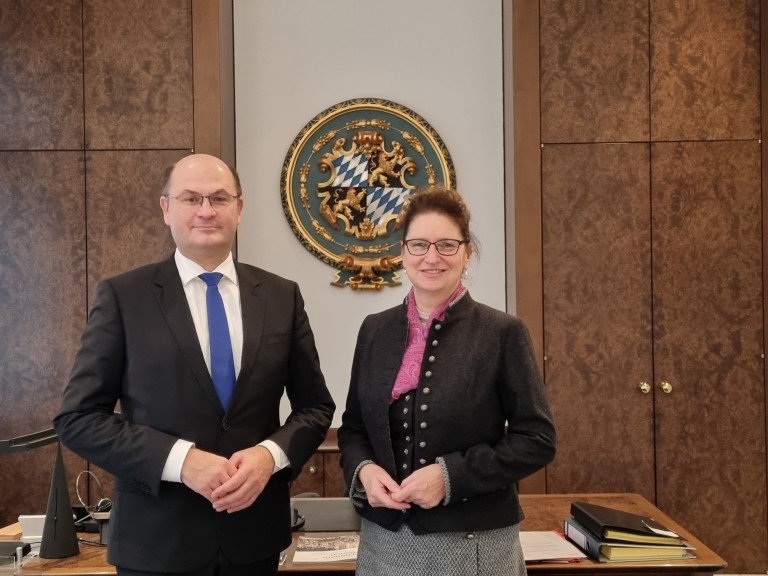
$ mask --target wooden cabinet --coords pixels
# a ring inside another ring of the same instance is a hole
[[[551,493],[582,492],[636,492],[655,502],[652,325],[649,152],[647,144],[576,144],[543,147],[542,156],[542,202],[544,285],[544,375],[558,430],[558,451],[554,462],[547,469],[547,491]],[[646,382],[651,390],[645,395],[639,386]]]
[[[318,450],[307,463],[300,474],[291,485],[291,495],[310,493],[326,497],[340,497],[344,495],[345,484],[340,464],[340,455],[337,437],[337,429],[332,428]]]
[[[638,492],[652,500],[725,558],[739,572],[764,571],[767,562],[765,400],[763,369],[762,296],[759,144],[747,142],[627,144],[586,144],[546,147],[543,152],[544,300],[544,371],[558,430],[558,455],[547,471],[547,492]]]
[[[540,33],[530,40],[539,52],[540,131],[535,142],[516,136],[516,144],[540,151],[540,190],[518,189],[519,221],[540,221],[541,235],[517,236],[519,255],[540,254],[541,271],[519,279],[540,284],[540,302],[524,297],[517,311],[532,324],[542,355],[542,365],[558,431],[558,454],[546,472],[546,492],[640,492],[727,560],[733,573],[764,573],[768,567],[768,496],[766,492],[766,399],[764,345],[763,209],[760,106],[759,1],[736,3],[717,0],[692,6],[682,2],[594,3],[540,0],[538,12],[521,12]],[[537,339],[536,317],[542,325]]]

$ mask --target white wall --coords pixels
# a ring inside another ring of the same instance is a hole
[[[236,163],[244,188],[245,208],[238,236],[238,258],[299,282],[317,341],[322,367],[338,408],[333,425],[338,427],[346,396],[351,361],[358,328],[365,315],[400,303],[410,287],[404,274],[402,287],[388,287],[379,292],[358,292],[329,285],[337,270],[320,261],[301,245],[288,226],[281,207],[280,172],[293,138],[318,113],[339,102],[358,97],[375,97],[402,103],[426,119],[441,136],[454,162],[457,186],[472,210],[472,227],[481,244],[480,261],[476,259],[467,282],[474,299],[506,310],[501,0],[390,0],[384,3],[367,0],[234,0]]]

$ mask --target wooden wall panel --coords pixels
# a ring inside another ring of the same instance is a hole
[[[346,485],[340,461],[341,453],[326,453],[324,456],[324,492],[327,497],[343,497],[346,492]]]
[[[149,263],[167,258],[175,248],[168,228],[163,220],[159,199],[161,195],[162,179],[165,168],[187,154],[187,151],[163,150],[135,151],[105,151],[88,153],[87,192],[88,230],[88,271],[89,305],[92,300],[97,282],[106,277]]]
[[[0,313],[0,407],[0,438],[4,439],[38,431],[50,427],[52,418],[59,407],[62,389],[68,378],[74,353],[85,321],[83,279],[85,275],[85,246],[83,152],[0,152]],[[14,521],[20,513],[44,513],[55,452],[51,446],[27,453],[0,456],[0,522]]]
[[[650,382],[652,375],[650,240],[649,144],[580,144],[576,145],[545,145],[542,157],[542,199],[544,290],[544,374],[558,432],[558,455],[547,469],[547,492],[637,492],[654,501],[653,396],[640,392],[640,381]]]
[[[758,139],[760,134],[760,13],[759,0],[747,0],[736,2],[689,0],[651,0],[651,43],[653,57],[651,61],[651,131],[653,141],[733,139]]]
[[[648,84],[648,0],[612,1],[572,0],[540,0],[541,110],[542,142],[584,142],[601,141],[624,142],[648,140],[649,129]]]
[[[81,0],[63,0],[56,2],[45,0],[4,0],[0,12],[0,150],[79,149],[83,146],[82,106],[83,102],[82,81]]]
[[[84,0],[84,19],[85,119],[87,147],[91,149],[142,149],[193,148],[193,128],[191,120],[193,114],[191,0],[129,0],[118,2],[111,0]]]
[[[187,151],[165,150],[90,151],[87,156],[87,186],[86,193],[88,257],[87,284],[88,310],[92,304],[98,282],[106,278],[148,263],[168,258],[175,248],[169,229],[164,223],[159,201],[165,167],[187,154]],[[110,497],[114,494],[114,476],[90,463],[86,466],[97,477],[105,496]],[[88,487],[89,502],[97,502],[99,497],[96,483],[89,477],[83,477],[83,485]]]
[[[196,152],[212,154],[219,157],[230,165],[235,167],[235,133],[233,8],[231,0],[192,0],[193,35],[194,85],[194,148]]]
[[[158,205],[163,168],[194,148],[193,77],[230,79],[213,68],[226,59],[227,44],[218,37],[227,23],[211,28],[202,46],[219,44],[220,58],[193,62],[193,1],[200,17],[218,10],[226,16],[226,0],[1,0],[0,21],[0,150],[19,150],[0,155],[0,347],[0,439],[48,427],[57,410],[97,281],[105,276],[170,255],[173,246]],[[22,455],[3,455],[0,465],[0,525],[15,521],[19,513],[37,513],[45,510],[54,452],[51,446]],[[222,134],[233,134],[235,128],[209,115],[225,113],[207,107],[208,116],[201,115],[198,130],[201,140],[231,146]],[[75,478],[88,464],[65,450],[71,500],[76,503]],[[112,477],[95,469],[110,496]],[[222,90],[221,84],[207,83],[206,91]],[[43,149],[69,150],[73,152],[31,153]],[[83,490],[91,482],[84,477]]]
[[[764,573],[768,564],[766,509],[766,401],[764,347],[764,202],[761,186],[760,130],[761,22],[767,22],[768,0],[642,0],[647,8],[618,0],[538,0],[540,33],[516,34],[515,50],[540,51],[540,110],[522,82],[533,83],[531,66],[514,70],[527,118],[539,112],[543,135],[530,130],[515,132],[516,156],[542,153],[541,186],[537,189],[529,164],[514,167],[533,185],[515,190],[517,221],[542,221],[543,235],[516,233],[517,253],[535,255],[542,246],[541,303],[531,297],[537,286],[517,292],[526,296],[517,309],[527,317],[543,317],[544,372],[558,423],[558,457],[547,469],[547,492],[618,490],[622,480],[640,473],[649,487],[639,489],[724,557],[732,573]],[[617,191],[627,187],[623,180],[634,165],[620,155],[603,158],[599,143],[562,149],[570,162],[556,161],[561,142],[599,142],[603,139],[643,142],[654,150],[646,168],[651,180],[648,197],[654,213],[647,229],[634,231],[646,237],[652,232],[652,272],[645,268],[654,295],[651,328],[634,327],[621,312],[614,290],[621,294],[627,268],[605,273],[603,263],[588,260],[597,247],[611,254],[600,233],[580,240],[581,231],[618,230],[614,203],[604,194],[613,179]],[[604,307],[630,332],[639,329],[653,348],[654,373],[647,379],[653,392],[636,398],[597,394],[622,380],[604,378],[605,364],[626,362],[627,375],[637,369],[632,351],[614,338],[615,325],[602,334]],[[646,478],[647,454],[641,450],[638,465],[630,461],[637,438],[626,435],[626,406],[643,406],[649,396],[652,401],[645,438],[655,455],[655,477]],[[645,102],[649,131],[639,138],[632,124],[616,125],[617,133],[609,134],[604,109],[613,90],[622,95],[628,86],[639,100],[619,101],[619,113],[634,117],[637,101]],[[648,84],[639,90],[632,78],[608,73],[640,49],[641,39],[626,33],[635,26],[646,26]],[[535,25],[530,16],[536,8],[519,0],[526,8],[515,13],[516,29]],[[606,486],[601,469],[614,465],[614,458],[626,467],[612,467],[616,481]],[[601,451],[601,441],[613,430],[613,442]],[[659,388],[666,380],[674,386],[669,395]],[[593,195],[603,198],[602,205],[588,205]],[[538,276],[529,274],[523,279],[534,284]],[[541,210],[532,198],[541,193]]]
[[[656,143],[652,147],[654,320],[657,440],[657,482],[664,487],[658,494],[658,507],[695,532],[696,536],[721,554],[739,573],[764,571],[768,552],[764,383],[763,370],[760,146],[756,141]],[[657,387],[662,381],[672,384],[672,391],[666,394]]]

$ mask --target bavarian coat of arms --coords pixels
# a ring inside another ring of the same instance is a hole
[[[437,184],[455,188],[454,168],[448,151],[436,131],[420,116],[402,105],[383,99],[363,98],[343,102],[321,112],[304,127],[294,140],[286,156],[281,175],[281,190],[283,210],[292,230],[307,249],[324,262],[338,269],[331,284],[365,290],[380,290],[383,286],[400,284],[397,271],[402,265],[398,227],[410,196],[416,189]]]

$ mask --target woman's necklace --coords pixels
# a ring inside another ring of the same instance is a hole
[[[420,309],[417,304],[416,308],[419,318],[422,324],[424,324],[427,320],[428,319],[430,314]]]

